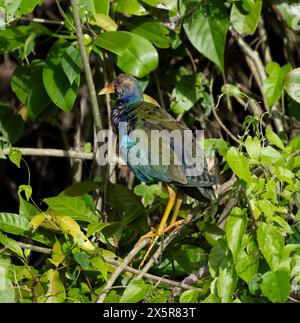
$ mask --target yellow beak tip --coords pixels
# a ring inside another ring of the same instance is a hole
[[[114,83],[112,82],[108,84],[98,93],[98,95],[102,95],[112,93],[114,93]]]

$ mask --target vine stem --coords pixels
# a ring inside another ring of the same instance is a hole
[[[87,86],[89,91],[94,120],[96,131],[97,132],[103,128],[100,114],[97,96],[93,79],[88,56],[85,45],[83,35],[80,18],[79,12],[79,8],[77,0],[71,0],[71,5],[74,19],[75,27],[76,34],[80,51],[82,61],[87,83]]]

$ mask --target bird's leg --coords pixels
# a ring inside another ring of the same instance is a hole
[[[163,235],[165,231],[165,225],[168,219],[170,213],[175,203],[176,197],[176,192],[170,187],[172,186],[167,185],[167,187],[169,194],[169,200],[158,228],[156,232],[154,234],[154,238],[146,253],[143,258],[142,263],[141,261],[140,267],[144,267],[143,266],[151,251],[154,246],[159,238],[159,237]],[[144,235],[149,237],[149,235],[148,234]]]
[[[179,211],[183,201],[183,195],[182,191],[178,191],[176,198],[176,201],[171,220],[169,225],[165,228],[165,232],[169,232],[176,228],[180,225],[186,221],[182,220],[176,221],[179,213]]]
[[[170,226],[175,224],[176,220],[178,216],[179,211],[183,201],[183,194],[179,189],[176,197],[176,199],[175,208],[174,208],[172,217],[170,222]]]

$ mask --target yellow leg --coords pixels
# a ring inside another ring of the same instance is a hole
[[[154,246],[159,238],[159,237],[163,235],[165,231],[165,225],[168,219],[170,213],[175,203],[176,195],[176,193],[168,184],[167,187],[169,194],[169,200],[166,208],[163,215],[162,219],[156,232],[155,231],[155,236],[144,257],[139,267],[143,267],[144,264]],[[148,235],[147,233],[146,236]]]
[[[170,226],[174,225],[176,221],[179,211],[183,201],[183,193],[180,191],[178,191],[176,198],[175,208],[174,209],[172,217],[170,222]]]

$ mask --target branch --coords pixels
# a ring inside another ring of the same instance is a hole
[[[18,244],[19,244],[21,248],[26,249],[31,249],[29,250],[37,252],[50,255],[52,253],[52,249],[38,246],[33,245],[21,242],[18,242]]]
[[[127,266],[133,259],[138,253],[141,249],[142,249],[149,243],[150,239],[151,238],[145,238],[135,245],[135,246],[124,259],[122,263],[117,267],[115,271],[112,275],[102,291],[99,295],[96,300],[96,303],[103,303],[109,291],[112,287],[119,276],[126,268]]]
[[[80,51],[87,83],[88,88],[90,96],[95,126],[97,132],[103,128],[100,114],[97,96],[91,70],[89,63],[89,58],[85,46],[79,13],[79,9],[78,5],[77,0],[71,0],[71,3],[74,20],[77,38]]]
[[[154,275],[146,273],[144,276],[146,278],[154,281],[172,286],[176,288],[183,289],[187,289],[200,290],[199,288],[195,288],[189,284],[184,281],[180,282],[175,281],[161,277]],[[125,271],[138,275],[140,274],[140,271],[131,267],[127,266],[124,269]],[[120,266],[120,263],[116,260],[108,258],[105,258],[106,262],[115,266]]]
[[[166,239],[162,242],[161,243],[156,251],[141,271],[139,275],[138,275],[136,279],[140,279],[146,274],[153,264],[158,262],[158,260],[166,248],[172,241],[174,239],[178,236],[185,226],[189,224],[191,221],[192,220],[187,220],[187,221],[183,223],[177,228],[170,233]]]
[[[53,157],[65,157],[79,159],[83,159],[90,160],[94,159],[95,155],[94,153],[77,152],[72,150],[62,150],[58,149],[42,148],[25,148],[13,147],[21,151],[22,155],[27,156],[32,156]],[[9,155],[9,148],[4,148],[3,151],[5,155]]]
[[[209,274],[209,269],[207,265],[203,265],[205,266],[202,266],[196,271],[191,274],[182,280],[181,284],[184,284],[191,287],[192,286],[194,285],[205,276]],[[175,287],[172,292],[172,296],[174,297],[182,292],[182,288],[181,286],[179,287]],[[149,274],[145,274],[145,276],[146,278],[146,275],[150,275]]]

